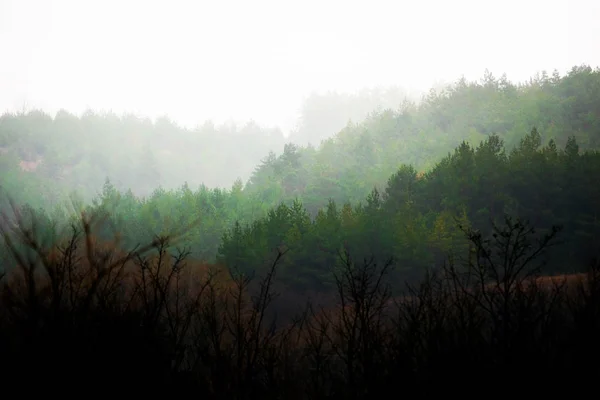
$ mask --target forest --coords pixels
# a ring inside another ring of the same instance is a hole
[[[0,347],[3,375],[14,381],[32,376],[45,385],[60,380],[101,390],[179,391],[211,398],[380,398],[401,391],[427,396],[439,393],[461,393],[474,385],[512,394],[517,388],[542,390],[540,382],[553,382],[554,388],[588,387],[599,372],[600,290],[600,69],[577,65],[564,75],[541,73],[520,84],[487,72],[479,82],[460,81],[410,100],[397,88],[349,95],[331,93],[307,98],[296,130],[287,139],[278,129],[261,127],[251,121],[244,126],[205,124],[195,129],[183,128],[165,117],[154,122],[133,116],[89,111],[78,117],[62,110],[53,117],[39,110],[0,116],[0,245]]]

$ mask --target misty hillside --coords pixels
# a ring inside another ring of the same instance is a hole
[[[543,146],[552,139],[560,147],[564,146],[570,136],[574,136],[582,149],[596,149],[600,147],[600,70],[583,66],[574,68],[565,76],[541,74],[522,84],[513,84],[504,77],[497,78],[487,73],[480,82],[459,81],[442,92],[431,91],[418,105],[405,101],[398,110],[389,109],[375,112],[363,122],[350,124],[318,147],[303,148],[289,144],[277,158],[273,153],[260,164],[247,184],[246,190],[273,204],[281,200],[292,201],[297,195],[313,207],[312,212],[325,205],[329,196],[338,202],[361,200],[375,187],[382,189],[390,175],[396,171],[400,164],[410,164],[422,173],[431,168],[443,157],[464,141],[476,146],[492,134],[497,134],[510,151],[534,126],[540,134]]]
[[[481,83],[460,82],[441,93],[433,91],[418,104],[404,102],[399,110],[376,110],[362,122],[351,123],[318,146],[301,146],[285,141],[280,132],[247,125],[244,132],[204,126],[204,135],[195,135],[165,120],[152,124],[143,120],[90,113],[80,118],[63,113],[54,118],[38,113],[2,117],[2,189],[17,202],[0,201],[0,331],[5,373],[18,379],[27,371],[52,380],[59,364],[76,382],[91,382],[89,371],[116,370],[115,387],[138,387],[131,377],[166,387],[214,393],[254,393],[236,398],[264,398],[264,393],[287,393],[285,398],[313,398],[312,393],[354,394],[348,384],[362,389],[361,398],[383,397],[397,386],[397,376],[416,376],[423,381],[458,380],[467,369],[484,381],[494,374],[533,369],[558,376],[585,376],[597,351],[587,349],[597,338],[600,244],[600,71],[580,66],[565,76],[540,76],[520,86],[487,74]],[[216,179],[230,168],[244,168],[278,139],[284,151],[270,150],[245,181],[237,178],[229,188],[176,183],[200,170]],[[50,206],[60,192],[75,188],[88,195],[104,176],[108,178],[90,204],[73,203],[71,208]],[[466,363],[458,376],[454,374],[457,356]],[[385,381],[367,376],[376,367]],[[236,165],[236,154],[252,154]],[[325,383],[306,389],[315,380]],[[322,368],[320,359],[333,360]]]
[[[148,196],[155,188],[176,189],[186,182],[194,189],[203,184],[210,188],[230,188],[238,178],[247,183],[245,188],[270,206],[299,196],[318,207],[324,206],[328,197],[341,201],[362,199],[373,186],[381,187],[401,163],[413,164],[420,172],[428,168],[464,139],[474,144],[496,132],[509,147],[514,146],[523,133],[537,127],[545,144],[553,137],[558,145],[565,145],[568,135],[574,135],[583,149],[599,146],[598,109],[599,71],[583,66],[574,68],[565,76],[541,74],[520,85],[486,74],[480,82],[460,81],[443,91],[432,91],[418,103],[407,100],[400,89],[365,91],[353,97],[338,94],[314,95],[305,102],[297,128],[287,140],[278,129],[265,129],[251,122],[239,128],[234,125],[215,126],[209,122],[195,129],[184,129],[165,117],[154,122],[136,117],[88,112],[79,117],[60,111],[55,117],[36,111],[16,115],[7,113],[0,118],[1,186],[17,200],[40,206],[54,202],[75,190],[88,202],[98,193],[107,178],[120,190],[131,190],[136,196]],[[333,129],[350,120],[354,122],[339,131],[328,131],[330,138],[318,143],[325,135],[326,129]],[[293,145],[289,143],[312,142],[308,147]],[[380,109],[367,113],[367,108],[378,104]],[[399,102],[398,107],[383,109],[395,102]],[[357,120],[366,115],[366,121]]]
[[[114,114],[87,112],[79,118],[61,110],[54,118],[40,111],[34,111],[20,115],[5,114],[0,119],[0,137],[3,155],[2,159],[3,185],[18,192],[23,180],[35,186],[40,184],[49,195],[57,187],[66,192],[76,190],[88,201],[100,190],[107,176],[122,190],[131,189],[139,196],[147,195],[160,185],[166,188],[174,188],[187,181],[195,187],[203,183],[211,187],[228,186],[239,177],[247,177],[258,160],[271,150],[278,151],[283,147],[284,137],[279,130],[262,128],[251,122],[240,128],[232,124],[215,127],[209,122],[195,130],[184,129],[165,117],[154,122],[132,116],[120,117]],[[48,182],[52,182],[51,187],[43,186]]]
[[[389,109],[397,109],[404,103],[408,101],[419,101],[419,96],[399,87],[394,86],[387,88],[364,89],[354,94],[335,92],[313,93],[305,99],[300,110],[297,126],[290,132],[289,141],[302,146],[310,145],[317,146],[324,140],[329,138],[342,129],[351,121],[355,123],[361,122],[374,112]]]
[[[240,127],[231,122],[217,126],[210,121],[193,129],[180,126],[165,116],[154,121],[132,115],[119,116],[113,113],[85,112],[80,118],[61,109],[54,117],[40,111],[15,114],[6,113],[0,119],[0,151],[2,155],[2,185],[20,200],[26,187],[41,188],[45,198],[53,203],[66,193],[75,190],[88,202],[95,197],[107,177],[121,190],[131,189],[137,196],[146,196],[159,186],[168,189],[176,188],[186,182],[193,188],[203,184],[209,187],[230,187],[237,179],[248,180],[255,166],[270,152],[281,153],[286,139],[279,129],[262,127],[252,121]],[[377,108],[398,106],[405,98],[405,92],[397,88],[365,90],[357,94],[331,93],[320,95],[315,93],[306,100],[301,110],[297,128],[287,140],[299,143],[312,142],[317,144],[340,130],[349,120],[360,121]],[[44,203],[28,198],[38,206]]]
[[[438,229],[450,229],[454,217],[488,230],[489,218],[496,219],[505,212],[527,215],[548,228],[549,219],[567,221],[569,232],[585,232],[585,249],[595,243],[598,224],[594,206],[598,201],[595,182],[598,175],[596,159],[600,141],[600,71],[578,66],[565,76],[543,74],[520,86],[487,74],[481,83],[460,81],[442,93],[432,92],[418,105],[405,102],[401,109],[375,112],[363,122],[349,125],[317,147],[286,143],[280,155],[271,150],[245,183],[238,179],[228,188],[174,184],[197,169],[214,178],[235,165],[234,159],[253,153],[255,157],[282,137],[256,128],[244,133],[256,142],[243,143],[231,132],[192,134],[164,121],[154,125],[143,121],[90,114],[79,119],[62,113],[54,120],[38,112],[20,116],[4,116],[2,124],[4,134],[2,182],[9,195],[36,208],[44,204],[43,197],[62,185],[89,189],[106,176],[110,177],[90,207],[110,212],[112,225],[130,244],[199,220],[200,224],[185,234],[197,259],[260,265],[273,248],[290,241],[308,241],[332,252],[342,242],[351,242],[368,254],[368,244],[375,240],[376,254],[395,254],[421,266],[434,262],[430,257],[440,251],[433,237],[444,236]],[[386,211],[380,216],[368,214],[355,232],[347,229],[343,239],[318,221],[340,224],[341,214],[360,215],[372,205],[378,211],[380,201]],[[313,253],[303,262],[325,268],[332,255],[316,260]],[[384,217],[377,234],[364,227]],[[410,190],[411,213],[405,215],[405,190]],[[82,140],[81,125],[88,122],[90,141]],[[73,130],[44,131],[43,126],[66,126]],[[158,185],[164,179],[172,174],[170,189]],[[102,134],[112,123],[122,130]],[[569,168],[575,156],[580,169]],[[413,227],[411,236],[405,237],[407,224]],[[151,193],[142,199],[135,190]],[[558,179],[556,186],[545,184],[550,179]],[[66,210],[47,211],[62,216]],[[567,207],[574,202],[581,204],[576,208]],[[162,150],[149,151],[151,144]]]
[[[0,0],[0,370],[5,394],[39,389],[113,396],[189,396],[214,400],[385,400],[391,397],[434,398],[492,391],[501,398],[594,389],[600,373],[600,29],[600,0],[477,2],[471,1],[288,1]]]

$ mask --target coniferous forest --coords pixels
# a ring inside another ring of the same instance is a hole
[[[259,399],[383,398],[405,395],[462,394],[474,387],[508,395],[523,390],[592,389],[600,373],[600,140],[600,69],[577,65],[564,75],[542,73],[519,85],[486,72],[477,83],[463,79],[415,100],[397,101],[398,90],[312,96],[306,100],[297,129],[287,139],[279,129],[262,127],[252,121],[244,126],[205,124],[194,129],[181,127],[166,117],[153,122],[136,116],[89,111],[78,117],[62,110],[53,116],[37,110],[0,116],[0,225],[2,236],[0,260],[0,366],[5,381],[63,390],[149,393],[166,391],[217,399]],[[388,108],[370,109],[377,99],[395,104]],[[323,128],[341,123],[343,128],[323,134]]]

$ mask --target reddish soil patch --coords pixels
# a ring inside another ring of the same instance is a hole
[[[35,161],[26,161],[20,160],[19,165],[22,171],[31,172],[35,171],[43,160],[39,159]]]

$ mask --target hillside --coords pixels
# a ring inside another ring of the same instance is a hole
[[[120,232],[129,245],[151,239],[152,235],[199,221],[184,237],[197,259],[245,265],[249,270],[259,267],[277,245],[298,246],[305,255],[291,253],[286,262],[294,264],[292,281],[300,276],[300,268],[313,269],[305,279],[312,281],[334,261],[334,253],[342,243],[350,243],[359,254],[373,253],[382,258],[393,255],[405,261],[407,271],[419,271],[442,260],[461,235],[456,231],[454,217],[483,230],[491,229],[490,221],[501,219],[504,213],[530,218],[538,228],[549,229],[552,223],[565,224],[570,243],[569,258],[579,253],[582,263],[598,240],[597,151],[600,140],[600,71],[580,66],[564,77],[542,75],[521,86],[486,75],[481,83],[461,81],[441,94],[433,92],[419,105],[405,103],[401,109],[376,112],[365,121],[351,125],[316,147],[287,143],[279,156],[271,151],[245,183],[238,179],[229,189],[185,184],[173,190],[152,185],[152,176],[160,176],[160,165],[146,153],[135,159],[132,148],[141,151],[142,145],[123,146],[109,161],[101,157],[101,140],[116,141],[120,135],[132,144],[144,137],[142,126],[155,129],[152,139],[182,153],[172,153],[180,170],[191,169],[185,162],[195,147],[160,133],[157,126],[134,120],[98,118],[95,125],[92,114],[81,119],[61,117],[53,120],[42,114],[3,117],[4,153],[3,186],[28,192],[31,199],[58,186],[50,166],[26,152],[43,122],[72,128],[83,121],[95,129],[95,144],[81,140],[68,148],[63,140],[37,142],[37,152],[58,155],[94,175],[93,180],[71,169],[71,176],[83,185],[99,180],[103,171],[128,171],[121,177],[152,193],[142,198],[108,180],[90,207],[109,211],[113,228]],[[111,123],[121,128],[110,139],[100,133]],[[560,271],[578,268],[560,264],[566,259],[558,257],[551,268]],[[55,210],[53,216],[65,219],[65,211]],[[205,135],[195,143],[211,143]],[[250,154],[229,148],[230,154]],[[141,128],[129,135],[126,127]],[[225,166],[226,154],[217,158]],[[200,158],[196,164],[209,168]],[[266,149],[255,143],[256,152]],[[20,162],[15,151],[22,151]],[[257,128],[254,135],[264,132]]]
[[[67,375],[74,383],[92,385],[110,369],[112,387],[139,389],[139,382],[152,382],[151,387],[241,398],[283,397],[288,398],[382,398],[398,388],[398,378],[406,378],[408,390],[425,392],[444,381],[444,388],[468,376],[487,386],[502,382],[540,388],[532,373],[558,381],[596,376],[597,343],[600,290],[600,71],[581,66],[563,77],[542,75],[521,86],[488,75],[480,83],[459,82],[442,93],[432,92],[417,105],[406,101],[399,110],[376,111],[364,121],[351,124],[316,147],[285,143],[279,133],[249,125],[244,135],[211,128],[197,136],[170,123],[88,114],[79,118],[62,113],[54,119],[40,112],[0,118],[0,185],[16,202],[2,197],[0,225],[0,351],[6,359],[2,373],[13,381],[32,376],[54,382]],[[180,186],[174,183],[199,171],[216,180],[231,179],[264,151],[267,155],[251,174],[225,188],[192,180]],[[51,207],[66,191],[79,188],[83,201],[103,181],[101,192],[89,202],[74,200],[70,207]],[[280,154],[265,150],[278,141],[284,149]]]
[[[22,200],[34,201],[35,196],[26,193],[25,186],[39,187],[39,191],[55,202],[69,192],[76,191],[88,202],[98,193],[107,176],[122,190],[132,189],[138,196],[148,195],[159,186],[169,189],[179,186],[186,181],[195,186],[205,184],[211,187],[228,186],[239,177],[249,177],[253,165],[270,150],[278,150],[283,147],[284,137],[279,130],[262,128],[251,122],[241,127],[226,125],[216,127],[209,122],[193,130],[182,128],[165,117],[154,122],[129,115],[120,117],[110,113],[101,114],[89,111],[80,117],[61,111],[53,118],[39,110],[17,115],[5,114],[0,119],[0,143],[2,154],[1,184]],[[239,146],[245,150],[237,155],[230,150]],[[36,206],[42,206],[44,202],[37,202]]]
[[[409,164],[423,172],[431,168],[442,158],[465,140],[475,147],[492,134],[497,134],[509,150],[515,147],[524,135],[536,127],[541,136],[541,144],[546,146],[552,138],[558,147],[564,147],[569,137],[574,136],[582,150],[600,148],[600,70],[587,67],[575,67],[565,76],[541,74],[522,84],[514,84],[503,78],[498,79],[487,73],[480,82],[460,81],[440,93],[433,91],[418,104],[406,102],[397,110],[390,109],[374,113],[363,122],[351,124],[316,148],[298,148],[290,144],[278,158],[273,154],[265,159],[250,178],[247,189],[250,193],[262,194],[262,199],[273,204],[281,200],[288,202],[300,196],[313,215],[318,208],[325,206],[329,196],[338,202],[362,200],[374,186],[382,190],[389,176],[402,164]]]
[[[459,81],[444,90],[432,91],[418,103],[405,100],[399,107],[374,111],[363,121],[355,121],[319,144],[303,146],[287,142],[281,131],[263,128],[253,123],[240,127],[229,125],[217,127],[209,122],[195,129],[181,128],[165,117],[154,122],[136,117],[89,112],[79,117],[61,111],[54,117],[36,111],[18,115],[6,114],[0,118],[0,185],[20,201],[40,206],[63,199],[66,193],[76,191],[88,202],[97,195],[107,178],[121,191],[131,190],[136,196],[148,196],[155,188],[178,189],[185,181],[193,190],[199,186],[230,188],[239,177],[246,191],[271,206],[300,196],[313,214],[331,198],[339,202],[361,200],[375,186],[382,188],[390,175],[403,163],[413,165],[418,171],[425,171],[464,140],[475,145],[495,132],[509,148],[513,148],[524,134],[536,126],[545,145],[552,138],[559,147],[565,146],[568,136],[574,136],[583,150],[599,147],[598,102],[600,90],[599,71],[586,66],[574,67],[566,76],[541,74],[520,85],[487,74],[478,82]],[[289,138],[298,142],[313,141],[324,136],[317,126],[339,126],[343,118],[365,115],[365,107],[376,104],[392,104],[400,99],[402,91],[380,92],[375,91],[348,98],[340,95],[316,96],[307,99],[296,132]]]

